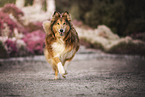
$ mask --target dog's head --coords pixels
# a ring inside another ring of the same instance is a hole
[[[65,37],[63,36],[67,35],[68,31],[69,33],[70,27],[70,20],[71,22],[70,16],[68,12],[61,13],[61,14],[58,12],[54,12],[51,22],[51,27],[53,31],[54,32],[56,37]]]

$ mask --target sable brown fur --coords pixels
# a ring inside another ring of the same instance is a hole
[[[79,48],[79,40],[78,35],[71,22],[71,20],[70,16],[68,12],[61,13],[61,14],[58,12],[54,12],[53,16],[50,23],[47,21],[43,23],[43,27],[46,33],[45,43],[45,47],[44,52],[46,59],[48,62],[52,67],[55,72],[55,79],[58,79],[58,73],[60,73],[64,78],[67,73],[66,69],[64,67],[66,62],[70,62]]]

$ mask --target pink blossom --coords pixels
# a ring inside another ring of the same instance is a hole
[[[44,41],[45,37],[45,33],[44,32],[40,30],[35,30],[37,31],[34,31],[25,35],[25,37],[23,39],[26,44],[27,44],[27,48],[30,53],[35,54],[42,54],[43,50]]]
[[[6,40],[4,44],[7,46],[7,53],[11,56],[15,56],[17,54],[18,50],[16,46],[16,42],[9,39],[7,40]]]
[[[2,12],[7,13],[11,13],[17,18],[19,18],[19,16],[23,16],[24,14],[20,9],[13,4],[7,4],[2,8]]]
[[[4,12],[0,11],[0,28],[4,29],[2,28],[4,28],[3,24],[6,23],[9,27],[11,31],[10,36],[11,36],[14,29],[15,28],[17,27],[17,24],[11,19],[7,13],[2,13]],[[0,34],[1,36],[1,32]]]

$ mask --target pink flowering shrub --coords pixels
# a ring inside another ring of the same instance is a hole
[[[26,27],[25,25],[25,29],[26,29],[30,32],[38,30],[43,30],[42,27],[42,22],[30,22]]]
[[[43,47],[45,38],[45,34],[42,28],[42,22],[31,22],[27,25],[24,25],[22,21],[21,22],[20,17],[24,15],[24,13],[13,4],[8,4],[1,8],[0,13],[0,51],[1,55],[0,58],[12,57],[25,56],[29,55],[42,54],[43,52]],[[13,15],[15,19],[12,18],[8,15],[11,14]],[[16,22],[15,20],[16,18]]]
[[[23,21],[21,21],[20,17],[24,16],[24,15],[23,11],[22,11],[13,4],[7,4],[1,9],[0,14],[2,15],[0,15],[2,18],[1,18],[3,22],[2,23],[2,24],[7,23],[9,27],[11,30],[12,33],[13,31],[14,30],[12,29],[17,28],[19,32],[23,33],[27,33],[28,32],[28,28],[27,30],[23,24]],[[10,14],[12,14],[17,21],[12,20],[9,15]],[[6,18],[3,18],[4,16]]]
[[[5,13],[10,13],[8,14],[12,13],[13,16],[17,19],[19,19],[19,17],[24,15],[24,13],[18,8],[13,4],[6,4],[2,9],[1,11]]]
[[[10,18],[8,14],[1,11],[0,12],[0,26],[1,30],[4,29],[4,23],[7,24],[10,30],[10,31],[9,35],[12,36],[12,34],[15,27],[16,29],[17,25],[11,18]],[[2,34],[2,30],[0,34],[1,36]]]
[[[16,55],[18,51],[17,47],[16,46],[16,42],[9,39],[7,40],[6,40],[4,44],[7,46],[7,52],[10,57],[12,56],[16,56]]]
[[[3,37],[0,36],[0,58],[1,58],[13,57],[24,56],[28,55],[28,51],[27,51],[25,42],[21,39],[18,39],[14,37],[13,38]]]
[[[25,37],[23,39],[27,46],[28,51],[32,54],[42,54],[43,52],[43,48],[45,37],[45,33],[43,31],[39,30],[35,31],[34,31],[25,35]]]

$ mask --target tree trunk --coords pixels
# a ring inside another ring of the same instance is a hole
[[[39,11],[43,10],[42,9],[43,4],[44,0],[34,0],[33,3],[34,8]]]
[[[47,6],[47,14],[48,12],[51,16],[54,12],[56,7],[55,6],[55,0],[46,0]]]

